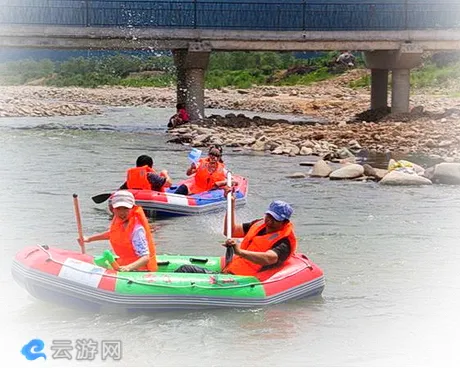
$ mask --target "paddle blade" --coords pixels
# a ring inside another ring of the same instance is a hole
[[[103,203],[104,202],[110,198],[111,194],[112,193],[103,193],[92,197],[92,200],[97,204]]]

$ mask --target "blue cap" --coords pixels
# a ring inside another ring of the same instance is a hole
[[[277,200],[278,201],[273,201],[269,206],[268,210],[264,213],[271,215],[276,221],[280,221],[289,220],[293,212],[293,208],[287,203],[283,201]]]

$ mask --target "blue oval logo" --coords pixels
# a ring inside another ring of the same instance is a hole
[[[23,354],[27,360],[35,360],[41,357],[43,357],[46,361],[46,354],[41,352],[44,348],[44,342],[40,339],[32,339],[26,344],[25,344],[21,350],[21,354]]]

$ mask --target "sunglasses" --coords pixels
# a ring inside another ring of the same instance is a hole
[[[213,156],[214,157],[219,158],[222,156],[220,154],[210,153],[209,152],[209,156]]]

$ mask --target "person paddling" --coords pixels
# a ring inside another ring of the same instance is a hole
[[[241,244],[232,239],[228,239],[222,246],[233,248],[235,256],[223,268],[222,273],[244,276],[253,276],[260,272],[273,268],[279,267],[285,262],[295,253],[297,246],[297,241],[290,218],[293,213],[292,206],[283,201],[278,200],[271,203],[266,211],[263,219],[259,219],[246,223],[236,224],[235,219],[235,200],[232,195],[231,228],[231,233],[234,238],[243,238]],[[215,273],[204,268],[192,265],[182,265],[174,272],[183,273]],[[227,235],[227,213],[224,219],[224,235]]]
[[[115,192],[112,198],[111,207],[114,215],[109,230],[103,233],[97,234],[91,236],[78,239],[80,246],[94,241],[105,240],[109,240],[113,250],[118,256],[117,262],[120,266],[119,271],[125,272],[132,271],[157,271],[157,266],[155,245],[148,221],[141,206],[136,206],[134,197],[131,192],[124,190],[120,190]]]
[[[172,181],[167,171],[168,170],[162,170],[159,174],[153,167],[153,158],[147,155],[140,155],[136,161],[136,166],[127,170],[127,177],[126,182],[118,189],[137,189],[161,191],[165,191],[166,188],[172,186]]]

